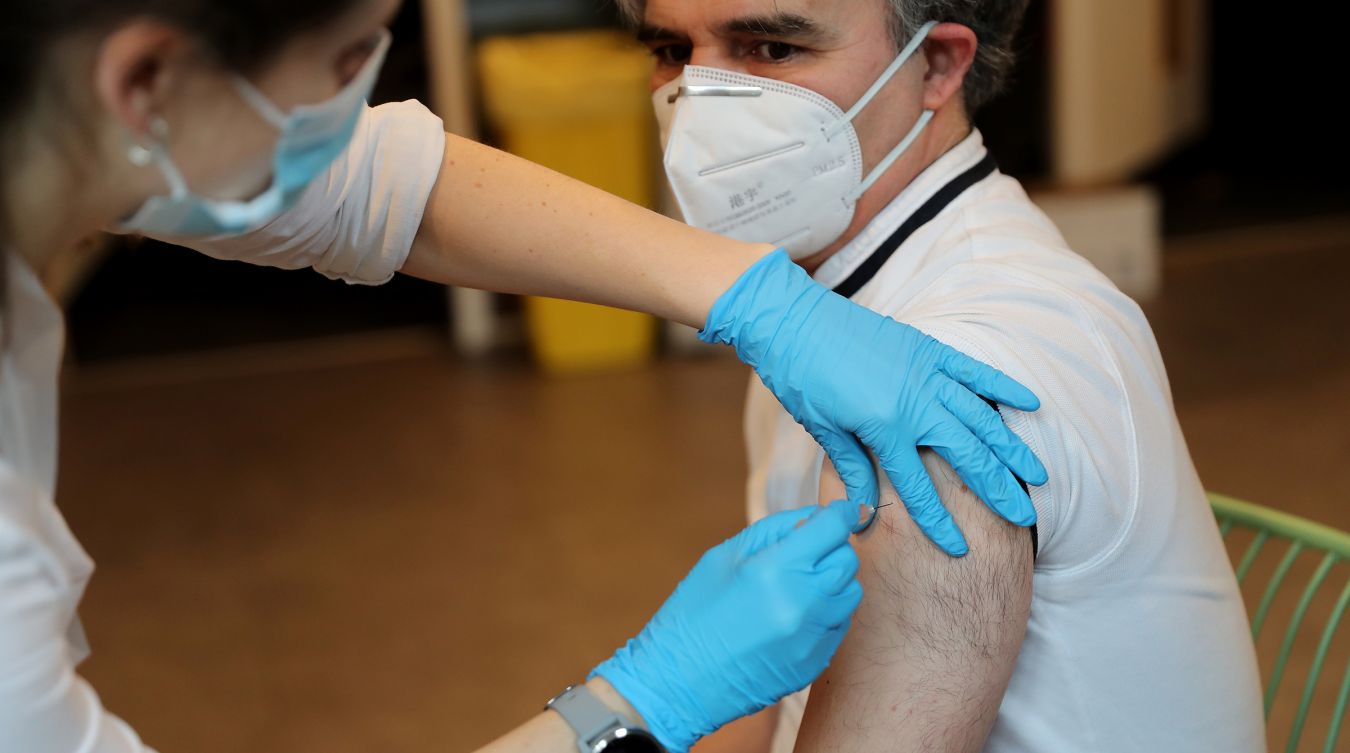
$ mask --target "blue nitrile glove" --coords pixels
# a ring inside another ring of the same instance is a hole
[[[920,529],[947,553],[958,557],[969,551],[965,539],[941,503],[916,450],[929,446],[945,459],[986,504],[1013,524],[1028,526],[1037,520],[1033,505],[1012,474],[1035,486],[1049,480],[1043,465],[980,396],[1027,412],[1040,408],[1039,399],[1018,382],[908,326],[857,305],[816,283],[780,249],[757,262],[715,303],[700,337],[706,342],[731,344],[789,412],[824,448],[847,487],[850,499],[876,508],[878,493],[874,469],[862,445],[872,450]]]
[[[591,673],[603,677],[644,717],[649,729],[668,750],[680,753],[724,724],[762,709],[809,684],[826,668],[848,629],[850,619],[863,597],[856,577],[859,561],[848,539],[862,509],[855,503],[839,501],[825,508],[812,506],[767,517],[705,554],[641,633]]]

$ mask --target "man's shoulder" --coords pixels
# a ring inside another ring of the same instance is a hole
[[[1144,425],[1167,427],[1166,380],[1150,327],[1140,308],[1086,261],[1069,249],[1052,224],[1013,192],[996,190],[952,214],[931,241],[941,248],[903,279],[880,276],[855,300],[913,326],[1022,382],[1042,398],[1042,409],[1031,415],[1005,409],[1004,418],[1051,469],[1051,484],[1032,492],[1040,519],[1042,557],[1037,567],[1085,563],[1093,550],[1106,550],[1126,532],[1137,505],[1139,436],[1134,414],[1147,411],[1160,419]],[[1150,442],[1165,443],[1160,431]],[[1064,537],[1070,520],[1075,533]]]
[[[995,173],[971,188],[944,211],[916,231],[892,254],[854,298],[856,302],[897,318],[905,318],[916,312],[962,300],[1000,301],[1005,308],[1018,305],[1053,310],[1066,317],[1092,316],[1094,308],[1104,305],[1110,310],[1136,308],[1102,273],[1071,248],[1051,219],[1034,203],[1016,179]]]
[[[1050,219],[1034,205],[1014,179],[1000,175],[991,177],[971,196],[914,237],[879,270],[875,278],[853,299],[858,303],[911,324],[920,321],[945,324],[992,335],[1020,350],[1053,343],[1060,347],[1100,350],[1103,330],[1121,332],[1137,345],[1152,343],[1151,330],[1139,306],[1088,261],[1073,251]]]

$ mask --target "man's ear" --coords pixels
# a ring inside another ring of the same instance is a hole
[[[171,26],[152,21],[136,21],[118,28],[106,37],[96,55],[94,69],[94,92],[98,103],[112,119],[134,134],[144,134],[150,131],[153,119],[161,110],[174,83],[175,76],[185,62],[189,47],[189,39],[185,33]]]
[[[961,24],[941,23],[931,30],[923,46],[923,51],[929,65],[925,76],[924,109],[936,111],[942,109],[956,97],[959,103],[965,77],[974,61],[978,46],[978,40],[973,30]]]

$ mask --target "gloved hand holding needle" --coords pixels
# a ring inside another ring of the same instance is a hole
[[[823,508],[813,505],[767,517],[705,554],[638,637],[630,641],[592,674],[606,679],[633,705],[668,750],[680,752],[729,721],[755,712],[808,685],[828,664],[846,633],[849,621],[864,596],[856,577],[860,562],[848,539],[858,520],[859,505],[841,500]]]

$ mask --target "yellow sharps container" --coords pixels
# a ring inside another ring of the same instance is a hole
[[[627,35],[616,31],[590,31],[490,38],[479,45],[478,58],[487,114],[505,150],[649,208],[655,204],[652,146],[655,138],[649,91],[651,56]],[[549,373],[572,373],[631,367],[651,360],[658,330],[650,316],[556,299],[528,298],[525,303],[531,346],[538,363]]]

